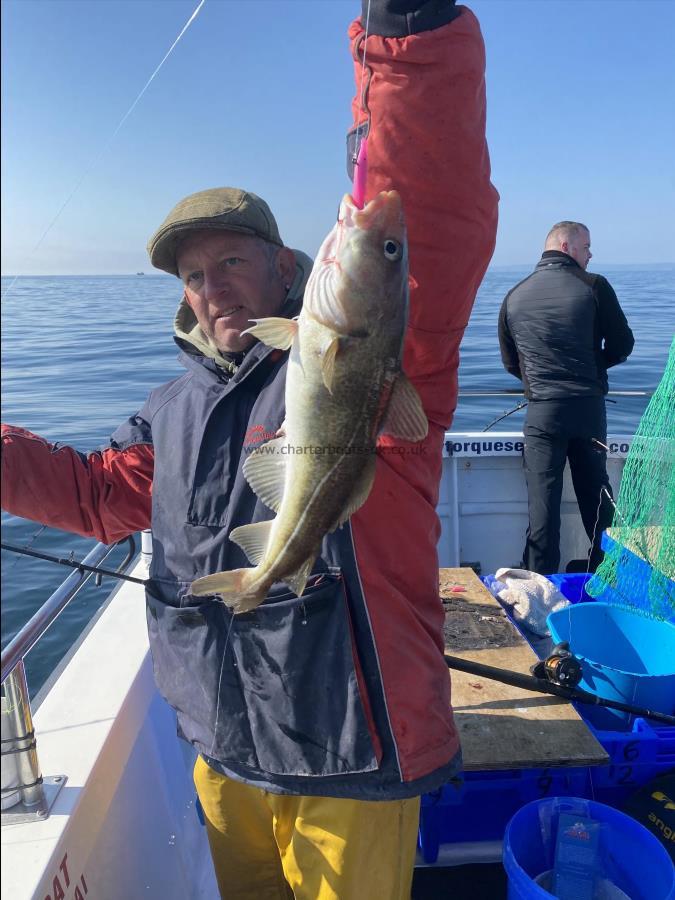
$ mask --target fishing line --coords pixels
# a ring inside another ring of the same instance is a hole
[[[584,592],[585,586],[591,573],[590,572],[591,558],[595,542],[603,499],[603,492],[610,494],[602,484],[599,494],[599,499],[596,511],[596,517],[592,532],[591,543],[587,556],[587,566],[584,574],[584,579],[581,584],[579,590],[578,602],[580,602]],[[568,604],[568,625],[569,641],[570,647],[573,643],[572,636],[572,618],[571,614],[572,604]],[[590,439],[603,446],[596,439]]]
[[[51,230],[86,178],[99,163],[109,150],[116,136],[139,102],[172,52],[200,11],[206,0],[201,0],[167,52],[153,72],[140,92],[120,121],[106,144],[86,170],[59,209],[31,252],[30,257],[36,253],[47,235]],[[2,297],[6,298],[20,275],[16,275]]]
[[[213,757],[214,752],[217,739],[217,729],[219,721],[220,705],[220,692],[222,679],[230,636],[235,616],[234,612],[230,611],[230,621],[227,632],[221,663],[217,687],[216,706],[216,713],[213,728],[213,739],[210,751],[209,756]],[[223,604],[223,611],[225,615],[225,607]]]
[[[590,576],[590,572],[591,558],[596,539],[597,531],[603,499],[603,493],[612,498],[605,485],[601,485],[595,520],[594,525],[592,530],[591,543],[587,556],[587,566],[585,576]],[[593,437],[591,441],[597,444],[605,450],[610,450],[603,443]],[[581,596],[584,588],[582,584],[579,600],[581,600]]]
[[[368,1],[366,16],[365,34],[363,41],[363,53],[361,77],[359,91],[360,112],[368,114],[364,99],[363,85],[366,68],[367,42],[368,37],[371,0]],[[353,160],[355,165],[358,160],[359,150],[363,139],[361,129],[357,122],[356,139]]]
[[[114,139],[143,96],[154,79],[190,25],[196,17],[206,0],[201,0],[181,31],[138,95],[120,121],[106,144],[97,157],[85,172],[57,213],[41,237],[32,252],[38,249],[45,238],[85,179],[109,150]]]
[[[614,514],[618,516],[626,528],[631,528],[631,526],[627,519],[624,517],[613,498],[604,485],[602,489],[613,508]],[[639,538],[637,534],[633,534],[633,539],[641,552],[645,561],[649,563],[651,554],[649,550]]]
[[[591,558],[596,538],[597,531],[603,499],[603,493],[608,497],[616,510],[616,508],[610,493],[607,489],[606,485],[601,485],[596,513],[595,521],[592,532],[591,543],[587,556],[587,566],[584,574],[585,579],[581,584],[579,590],[578,602],[582,602],[581,601],[590,572]],[[572,630],[571,603],[568,610],[569,643],[572,644]],[[590,438],[591,442],[596,444],[605,451],[609,452],[610,448],[597,438]]]
[[[47,527],[46,525],[41,525],[34,533],[27,544],[24,549],[30,550],[33,546],[39,536],[45,531]],[[21,554],[17,554],[15,559],[8,568],[5,568],[4,573],[6,575],[14,569],[22,559],[22,555]],[[22,554],[26,555],[30,554]]]

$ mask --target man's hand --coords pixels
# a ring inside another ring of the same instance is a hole
[[[461,10],[456,8],[454,0],[362,0],[362,21],[364,28],[368,20],[368,32],[385,37],[402,37],[436,29],[447,24],[460,15]]]

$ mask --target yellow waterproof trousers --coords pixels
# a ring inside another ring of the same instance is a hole
[[[420,805],[419,798],[400,801],[364,801],[318,797],[277,795],[231,780],[212,769],[199,756],[194,769],[195,786],[205,815],[208,837],[222,900],[376,900],[410,900]]]

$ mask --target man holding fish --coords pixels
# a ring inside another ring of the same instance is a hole
[[[151,525],[153,534],[152,584],[147,596],[150,641],[158,688],[177,712],[180,733],[200,752],[194,772],[221,892],[225,898],[402,899],[410,895],[421,794],[451,780],[462,764],[443,652],[443,609],[438,596],[437,503],[443,437],[456,405],[459,343],[495,241],[497,195],[490,183],[485,131],[484,54],[479,26],[469,9],[442,2],[365,0],[362,17],[349,28],[358,86],[365,57],[364,91],[354,101],[353,148],[367,138],[368,166],[364,198],[347,196],[315,262],[285,247],[268,204],[251,192],[221,187],[190,195],[175,207],[147,245],[153,265],[180,277],[184,291],[175,326],[187,374],[153,391],[145,406],[114,433],[110,447],[87,456],[14,427],[4,426],[3,504],[10,512],[110,542]]]

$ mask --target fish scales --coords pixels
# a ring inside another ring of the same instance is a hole
[[[408,305],[407,247],[400,198],[394,191],[380,194],[361,211],[345,196],[338,221],[323,243],[308,282],[303,308],[297,321],[278,318],[258,320],[249,331],[265,343],[290,350],[286,381],[286,419],[276,439],[256,449],[244,464],[244,474],[258,497],[278,514],[272,521],[236,527],[229,537],[244,549],[255,567],[205,576],[192,584],[193,595],[218,594],[238,613],[256,607],[264,598],[275,581],[286,581],[300,597],[326,534],[340,525],[366,501],[374,480],[377,436],[382,430],[408,440],[422,440],[428,428],[419,398],[400,369]]]
[[[308,534],[324,534],[333,530],[353,493],[354,486],[373,465],[376,439],[373,426],[380,407],[380,392],[375,388],[383,383],[389,373],[369,351],[369,344],[361,338],[345,340],[353,346],[340,350],[340,361],[336,363],[335,390],[332,395],[324,385],[317,366],[312,370],[325,328],[310,320],[301,332],[300,346],[292,352],[287,377],[290,390],[299,400],[290,408],[286,423],[288,458],[288,485],[271,538],[267,554],[276,561],[270,567],[268,576],[280,581],[307,559]]]

